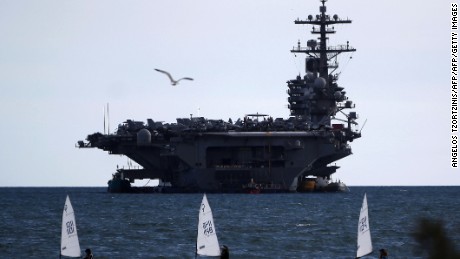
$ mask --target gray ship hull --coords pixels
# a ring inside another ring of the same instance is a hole
[[[199,191],[214,192],[244,192],[249,184],[256,184],[262,187],[265,192],[272,192],[295,191],[298,180],[307,175],[313,175],[328,178],[335,171],[336,167],[327,167],[328,164],[351,154],[351,149],[346,145],[340,145],[340,141],[333,141],[339,132],[329,131],[313,131],[309,132],[230,132],[188,133],[173,137],[166,141],[146,138],[144,142],[140,136],[127,136],[105,135],[100,136],[97,142],[93,142],[97,147],[108,151],[112,154],[124,154],[144,167],[143,169],[119,170],[123,175],[123,179],[161,179],[165,182],[170,182],[176,191],[185,192],[195,192]]]

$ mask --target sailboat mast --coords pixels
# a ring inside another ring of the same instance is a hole
[[[103,106],[103,122],[104,130],[104,134],[106,134],[106,108],[107,107]]]
[[[107,132],[107,134],[110,134],[110,124],[109,109],[109,103],[107,103],[107,129],[108,127]]]

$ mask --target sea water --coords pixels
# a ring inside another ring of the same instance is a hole
[[[212,211],[220,244],[229,246],[231,258],[355,258],[358,219],[364,193],[367,193],[371,234],[375,252],[366,258],[378,258],[378,249],[386,248],[392,258],[425,258],[416,251],[418,244],[412,235],[419,219],[424,218],[442,221],[447,233],[454,243],[460,244],[460,187],[350,187],[350,193],[232,194],[207,194]],[[59,258],[62,213],[66,195],[70,197],[74,209],[81,249],[91,248],[96,258],[194,258],[199,209],[203,194],[112,194],[102,188],[0,188],[0,253],[3,258]]]

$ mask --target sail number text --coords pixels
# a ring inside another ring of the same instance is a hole
[[[66,223],[66,230],[68,235],[70,235],[74,233],[75,231],[75,226],[73,221],[69,221],[67,222]]]
[[[367,218],[368,217],[364,217],[360,220],[359,227],[359,231],[362,232],[366,231],[368,229]]]
[[[211,220],[209,220],[205,222],[204,221],[202,226],[204,235],[209,236],[213,234],[214,234],[214,232],[213,225]]]

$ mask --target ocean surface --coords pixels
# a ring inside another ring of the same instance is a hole
[[[220,244],[229,246],[231,258],[355,258],[358,219],[364,193],[367,193],[371,233],[375,252],[366,258],[378,258],[378,250],[386,247],[391,258],[425,258],[416,252],[417,243],[412,236],[420,217],[444,221],[445,230],[454,243],[460,244],[460,187],[350,187],[350,193],[234,194],[207,194],[214,216],[214,221]],[[0,255],[4,258],[59,258],[62,213],[66,195],[70,197],[75,213],[81,249],[92,248],[95,259],[108,258],[194,258],[198,219],[198,212],[203,194],[108,194],[105,187],[95,188],[0,188]]]

